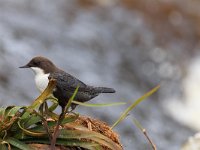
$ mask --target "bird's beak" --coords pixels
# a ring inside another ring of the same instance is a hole
[[[27,65],[19,67],[20,68],[31,68]]]

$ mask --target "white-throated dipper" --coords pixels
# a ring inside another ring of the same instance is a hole
[[[36,85],[40,92],[43,92],[47,86],[49,81],[49,79],[55,79],[56,81],[56,86],[54,91],[53,92],[54,98],[55,96],[58,100],[59,105],[64,109],[70,98],[73,94],[76,88],[79,87],[78,91],[74,99],[77,101],[81,102],[85,102],[90,100],[97,96],[101,93],[115,93],[115,91],[113,88],[101,87],[96,87],[87,85],[78,79],[62,70],[55,66],[53,62],[46,58],[41,56],[39,56],[32,58],[32,59],[29,63],[24,66],[20,67],[21,68],[30,68],[34,71],[35,75],[35,81]],[[71,106],[72,110],[75,109],[76,105],[72,103]]]

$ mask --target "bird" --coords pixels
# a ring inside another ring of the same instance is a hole
[[[28,68],[32,69],[35,74],[35,82],[36,86],[41,93],[45,90],[47,86],[50,79],[54,79],[56,80],[56,84],[55,88],[52,93],[54,97],[58,99],[58,104],[64,109],[74,92],[77,87],[79,87],[75,97],[74,100],[78,101],[79,102],[86,102],[94,98],[100,94],[103,93],[113,93],[117,92],[112,88],[104,87],[97,87],[85,84],[85,83],[68,73],[59,68],[50,60],[49,59],[42,56],[35,56],[25,65],[18,68]],[[72,111],[76,108],[77,104],[72,103],[71,106]]]

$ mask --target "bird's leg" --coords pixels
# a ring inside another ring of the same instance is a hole
[[[59,128],[65,116],[66,110],[65,112],[65,107],[62,107],[62,111],[60,115],[59,114],[59,118],[57,122],[56,126],[54,130],[54,132],[52,136],[51,145],[51,150],[55,150],[55,148],[56,140],[59,134]]]
[[[73,111],[76,107],[77,105],[72,103],[71,106],[71,110],[68,112],[73,112]]]

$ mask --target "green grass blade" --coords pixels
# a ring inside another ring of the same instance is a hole
[[[5,140],[13,146],[18,148],[22,150],[35,150],[28,145],[14,138],[10,137]]]
[[[71,104],[75,97],[78,91],[79,87],[78,85],[74,92],[72,96],[69,100],[66,106],[65,112],[66,111],[67,111],[71,105]]]
[[[115,106],[124,105],[127,103],[121,102],[116,103],[112,103],[98,104],[84,103],[76,101],[73,101],[73,103],[84,106],[89,107],[102,107]]]
[[[62,122],[61,124],[65,124],[68,123],[73,122],[78,119],[79,115],[80,114],[76,114],[74,115],[70,115],[65,117]]]
[[[124,120],[130,111],[137,106],[140,102],[144,100],[148,97],[150,96],[157,91],[160,87],[159,85],[157,86],[150,91],[148,92],[138,99],[130,106],[125,110],[116,122],[112,125],[111,129],[112,129],[117,125],[123,120]]]
[[[41,122],[41,117],[37,116],[31,116],[31,117],[21,120],[21,121],[24,125],[25,128],[27,128],[40,122]]]
[[[52,99],[48,99],[54,103],[49,107],[49,111],[54,111],[58,106],[58,101],[55,99],[50,98]]]
[[[133,118],[133,122],[136,126],[138,128],[143,132],[143,128],[144,129],[139,121],[135,118]]]
[[[67,140],[57,139],[56,145],[57,144],[65,146],[71,146],[75,147],[73,146],[85,148],[91,150],[96,150],[96,147],[99,147],[99,144],[92,142],[83,141],[77,140]]]
[[[82,138],[87,140],[91,140],[96,142],[100,144],[108,147],[109,148],[113,150],[121,150],[122,148],[110,139],[107,137],[99,133],[97,133],[93,131],[72,130],[68,130],[62,129],[60,130],[60,134],[58,138],[63,139],[82,139]]]
[[[62,122],[61,125],[63,125],[67,123],[73,122],[78,119],[79,115],[77,114],[73,115],[70,115],[65,117]],[[35,127],[31,128],[32,133],[33,132],[37,132],[35,133],[40,132],[44,131],[44,127],[41,125],[42,126],[38,125]],[[56,125],[58,123],[54,121],[48,121],[48,127],[52,127]]]
[[[39,132],[31,131],[26,129],[21,126],[20,121],[18,121],[18,125],[21,130],[23,130],[23,132],[27,135],[35,137],[40,137],[48,135],[47,134],[47,133],[43,131],[44,132]]]
[[[7,118],[9,116],[7,115],[12,108],[14,108],[14,106],[9,106],[5,108],[4,117]]]
[[[18,106],[16,106],[12,108],[8,111],[7,116],[13,116],[11,117],[15,116],[15,114],[21,109],[25,107]]]
[[[60,116],[55,113],[51,111],[47,111],[46,114],[48,116],[54,120],[58,120],[59,117]]]
[[[99,144],[91,142],[83,141],[75,139],[70,139],[66,140],[60,139],[58,138],[56,142],[57,145],[69,146],[70,148],[70,146],[75,147],[73,146],[85,148],[91,150],[97,150],[94,148],[99,146]],[[27,138],[29,139],[24,139],[23,142],[28,143],[38,143],[49,144],[49,142],[50,142],[48,138],[44,139],[45,138]]]
[[[35,109],[36,108],[43,103],[44,103],[44,102],[49,95],[51,95],[54,88],[56,84],[56,80],[50,80],[47,87],[44,91],[32,104],[32,105],[29,106],[30,109]]]

